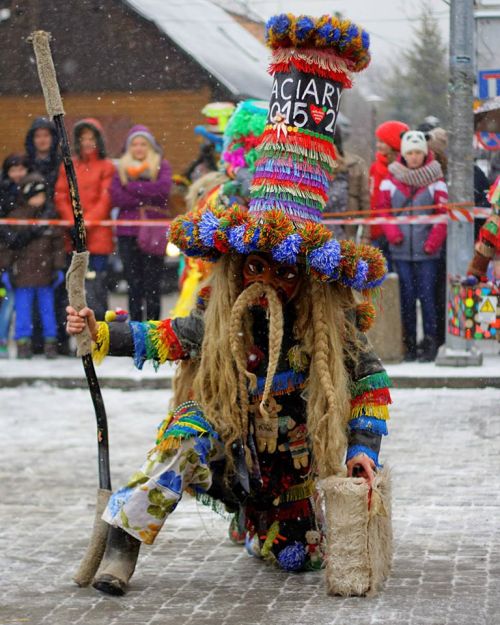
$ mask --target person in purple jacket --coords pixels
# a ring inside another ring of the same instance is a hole
[[[152,218],[156,219],[168,217],[168,200],[171,184],[171,169],[169,164],[162,156],[162,151],[149,129],[141,125],[136,125],[130,131],[127,137],[125,151],[118,163],[118,167],[111,184],[110,193],[113,206],[119,208],[119,219],[134,220]],[[164,245],[155,253],[145,247],[141,239],[139,226],[117,226],[117,232],[119,253],[124,266],[124,274],[129,286],[129,311],[131,320],[137,321],[160,318],[160,284],[163,267]]]

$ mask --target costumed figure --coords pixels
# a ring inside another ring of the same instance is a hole
[[[202,210],[210,206],[216,206],[222,203],[228,206],[235,203],[248,207],[251,179],[254,171],[257,154],[257,146],[266,123],[268,108],[268,102],[253,100],[248,100],[239,103],[224,130],[222,154],[219,170],[207,173],[191,184],[185,198],[188,211]],[[197,258],[182,256],[183,265],[179,282],[180,294],[172,313],[172,317],[187,316],[195,304],[197,295],[204,282],[210,274],[212,264]]]
[[[213,262],[210,289],[202,293],[197,306],[188,317],[140,323],[96,323],[91,311],[68,309],[68,332],[79,333],[87,322],[95,343],[95,357],[131,356],[139,368],[149,359],[156,366],[168,360],[180,361],[175,381],[174,408],[159,429],[156,444],[143,467],[113,494],[103,517],[110,526],[105,554],[94,580],[94,587],[109,594],[123,594],[133,572],[141,543],[151,544],[187,489],[204,502],[221,502],[231,511],[244,508],[248,551],[291,572],[320,566],[325,543],[324,525],[316,491],[317,479],[357,473],[371,485],[377,477],[381,439],[387,432],[389,395],[387,373],[363,334],[375,314],[368,295],[382,283],[387,269],[378,249],[348,241],[337,241],[321,221],[334,160],[333,136],[342,89],[351,85],[350,73],[363,70],[369,62],[368,33],[345,19],[279,15],[267,23],[267,40],[273,55],[270,71],[274,77],[268,120],[257,150],[248,211],[239,204],[210,206],[175,219],[169,237],[187,256]],[[353,289],[367,296],[360,304]]]
[[[475,252],[467,270],[467,274],[485,281],[489,263],[492,262],[498,263],[500,259],[500,175],[491,187],[488,195],[488,199],[492,207],[492,213],[480,229],[479,238],[475,245]],[[500,279],[500,270],[495,278]]]

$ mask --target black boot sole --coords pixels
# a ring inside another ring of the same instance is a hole
[[[126,591],[126,585],[122,581],[115,577],[111,575],[103,575],[98,579],[94,580],[92,586],[97,590],[106,594],[114,596],[123,596]]]

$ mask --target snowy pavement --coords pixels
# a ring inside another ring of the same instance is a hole
[[[500,355],[489,353],[484,355],[483,365],[479,367],[439,367],[432,363],[407,363],[387,364],[386,368],[396,387],[407,388],[449,387],[454,388],[482,388],[492,386],[500,388]],[[36,356],[32,360],[26,361],[14,359],[0,360],[0,388],[36,384],[42,382],[63,388],[86,388],[86,382],[80,358],[73,357],[62,357],[49,362],[42,356]],[[151,363],[146,363],[142,371],[135,370],[132,359],[127,358],[107,358],[96,369],[102,388],[138,389],[143,388],[163,390],[171,388],[174,366],[167,363],[155,371]]]
[[[250,558],[226,539],[227,522],[191,500],[182,501],[153,546],[144,548],[129,592],[124,598],[105,597],[92,589],[79,589],[70,581],[86,545],[92,523],[96,478],[95,431],[93,412],[87,391],[40,386],[0,389],[0,625],[268,625],[500,625],[500,491],[497,480],[500,469],[500,393],[499,389],[463,390],[448,389],[394,390],[390,438],[384,444],[382,458],[393,469],[395,548],[393,572],[383,593],[373,599],[327,597],[321,573],[285,574]],[[113,484],[117,488],[140,463],[153,442],[156,426],[166,411],[169,391],[125,391],[105,388],[104,394],[110,425]]]

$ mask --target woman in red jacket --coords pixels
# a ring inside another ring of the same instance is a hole
[[[109,193],[109,189],[115,169],[113,163],[106,158],[106,154],[102,126],[96,119],[86,118],[76,123],[74,129],[74,146],[76,154],[73,159],[84,217],[88,220],[98,220],[109,219],[112,206]],[[107,307],[107,289],[106,280],[109,255],[113,252],[113,238],[111,228],[104,226],[92,226],[87,229],[87,246],[90,253],[89,269],[86,286],[88,299],[97,309],[98,318],[103,320]],[[63,219],[73,220],[73,216],[68,184],[63,165],[61,167],[55,189],[55,202],[57,211]],[[67,236],[66,247],[68,253],[73,248]]]

